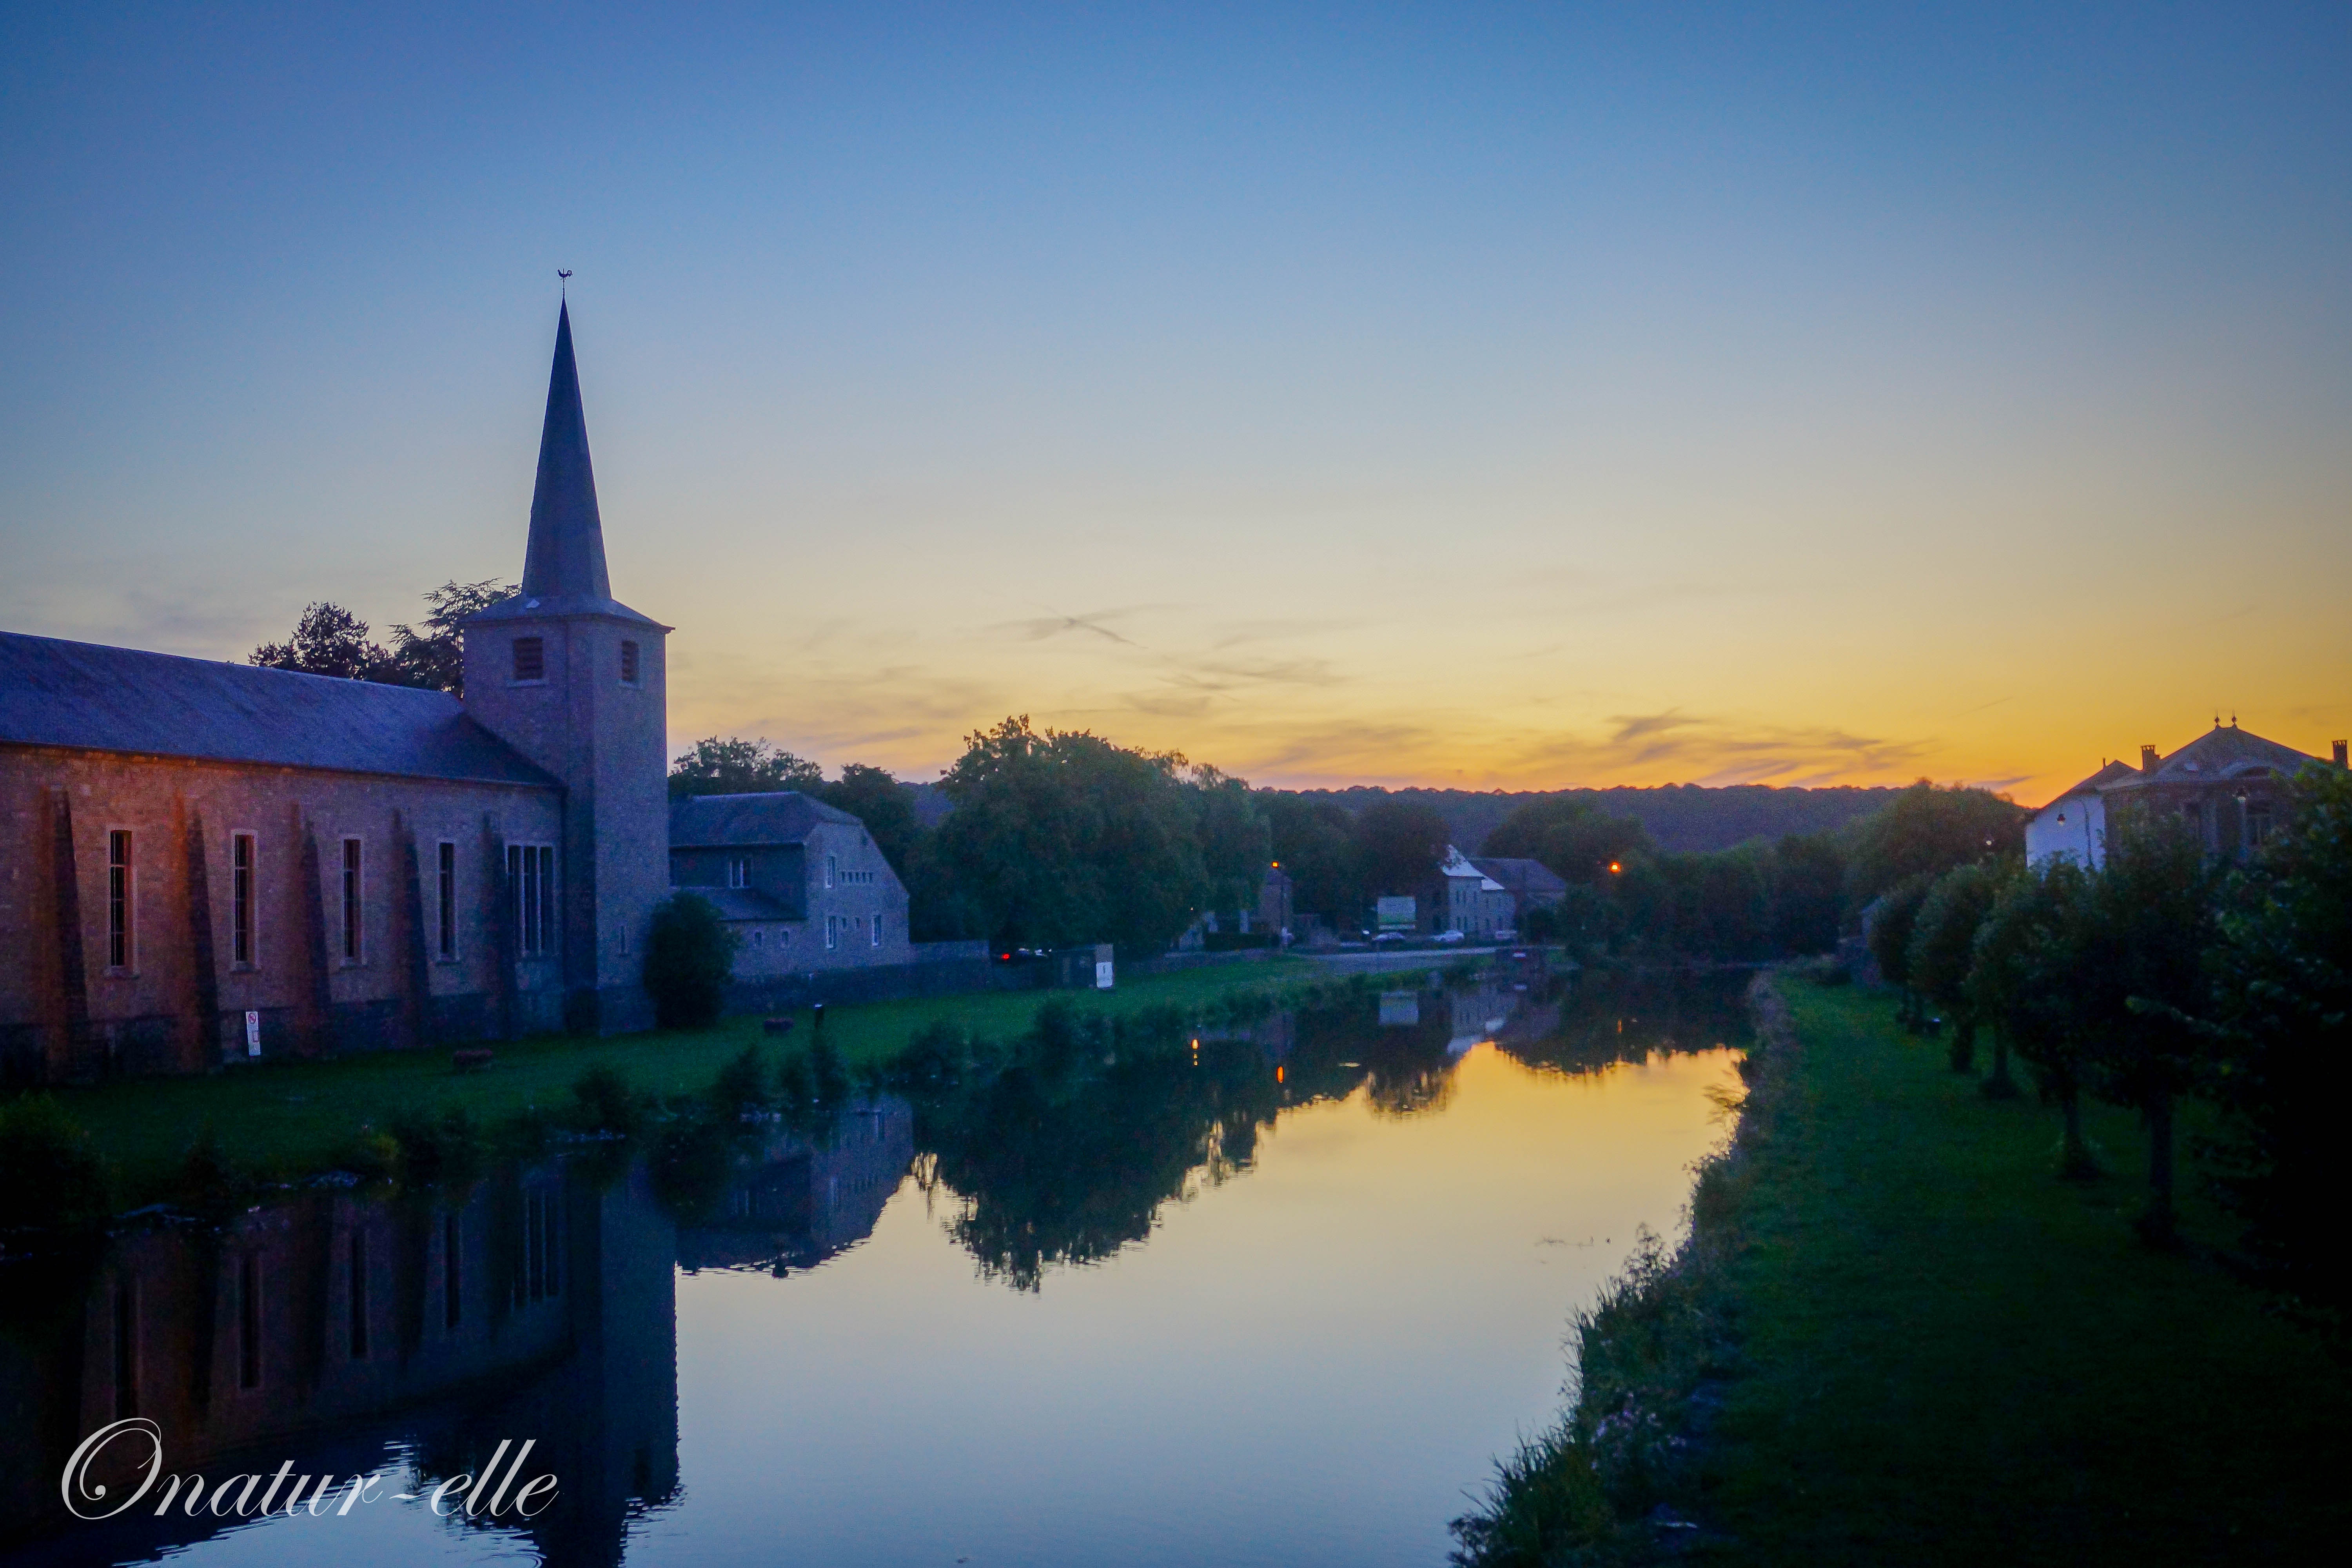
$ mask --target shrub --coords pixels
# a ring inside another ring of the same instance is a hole
[[[719,1019],[740,938],[725,926],[713,904],[691,892],[679,892],[656,908],[653,918],[644,968],[644,986],[654,1001],[657,1023],[665,1028],[705,1028]]]
[[[757,1045],[745,1047],[744,1050],[721,1068],[710,1089],[710,1100],[714,1111],[723,1119],[738,1119],[745,1110],[763,1110],[769,1103],[766,1069]]]
[[[415,1188],[442,1184],[463,1185],[478,1174],[484,1151],[484,1140],[464,1107],[452,1104],[436,1117],[415,1107],[404,1108],[391,1118],[387,1131],[396,1149],[395,1169],[403,1184]]]
[[[49,1094],[35,1094],[0,1106],[0,1228],[70,1228],[101,1220],[109,1208],[105,1166],[87,1133]]]
[[[576,1122],[583,1131],[626,1135],[635,1132],[644,1119],[644,1105],[620,1073],[609,1064],[599,1064],[585,1070],[574,1082],[572,1089],[577,1104]]]
[[[224,1147],[212,1122],[207,1121],[184,1156],[179,1181],[180,1197],[202,1210],[219,1209],[234,1202],[246,1184]]]

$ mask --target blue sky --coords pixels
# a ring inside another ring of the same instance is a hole
[[[677,733],[760,733],[828,762],[880,761],[920,777],[1007,711],[1188,752],[1264,782],[1572,783],[1972,778],[2042,794],[2145,741],[2177,746],[2221,709],[2306,750],[2350,728],[2352,523],[2352,13],[2339,6],[1969,7],[812,7],[698,11],[6,8],[0,56],[0,626],[231,658],[328,596],[385,626],[436,582],[519,570],[559,266],[571,286],[616,593],[671,624]]]

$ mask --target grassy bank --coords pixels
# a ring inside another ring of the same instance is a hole
[[[1572,1417],[1507,1475],[1497,1510],[1471,1524],[1466,1556],[1488,1565],[1578,1561],[1642,1559],[1669,1546],[1702,1557],[1766,1563],[2315,1562],[2352,1520],[2337,1474],[2352,1380],[2319,1341],[2271,1313],[2203,1252],[2152,1253],[2132,1235],[2144,1142],[2136,1116],[2098,1110],[2088,1129],[2113,1173],[2089,1184],[2055,1181],[2058,1119],[2032,1102],[1990,1102],[1943,1065],[1943,1046],[1901,1034],[1889,999],[1781,981],[1794,1037],[1757,1075],[1760,1118],[1734,1157],[1700,1182],[1696,1244],[1680,1258],[1638,1268],[1586,1332],[1587,1384]],[[2219,1215],[2191,1205],[2189,1226],[2209,1242],[2225,1236]]]
[[[555,1035],[499,1044],[491,1068],[458,1076],[446,1051],[382,1052],[330,1061],[259,1064],[202,1078],[142,1079],[58,1093],[68,1113],[89,1131],[112,1170],[118,1200],[134,1204],[168,1188],[186,1151],[209,1124],[230,1156],[247,1167],[282,1175],[331,1167],[363,1124],[383,1127],[398,1110],[463,1105],[478,1123],[493,1123],[531,1109],[567,1105],[572,1083],[592,1066],[611,1066],[637,1089],[666,1096],[702,1092],[727,1060],[755,1041],[772,1049],[808,1043],[810,1018],[804,1010],[784,1041],[766,1039],[757,1017],[732,1018],[706,1032],[659,1032],[588,1040]],[[1058,996],[1113,1016],[1160,1007],[1194,1008],[1236,994],[1277,993],[1308,984],[1318,973],[1306,960],[1280,959],[1122,982],[1110,993],[1018,992],[828,1007],[824,1035],[852,1070],[893,1057],[924,1024],[946,1018],[983,1037],[1006,1038],[1026,1031],[1038,1007]]]

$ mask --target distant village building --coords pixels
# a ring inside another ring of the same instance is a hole
[[[907,890],[858,818],[797,792],[684,797],[670,806],[669,847],[672,884],[707,898],[741,939],[733,971],[740,981],[910,963]]]
[[[2048,804],[2027,824],[2027,862],[2035,868],[2063,857],[2094,868],[2103,864],[2108,826],[2119,810],[2136,809],[2177,819],[2215,856],[2236,858],[2261,846],[2284,822],[2285,780],[2319,759],[2218,721],[2212,730],[2168,756],[2143,745],[2138,767],[2113,760]],[[2333,765],[2346,766],[2347,742],[2336,742]]]
[[[1450,844],[1436,873],[1434,894],[1429,914],[1432,932],[1459,931],[1466,936],[1490,937],[1500,931],[1515,930],[1514,899],[1505,885],[1488,876]]]

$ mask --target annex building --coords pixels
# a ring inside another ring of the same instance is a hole
[[[493,1037],[560,1027],[606,1032],[649,1026],[652,1008],[639,984],[647,926],[669,888],[665,642],[668,628],[612,597],[567,308],[559,319],[520,592],[466,623],[463,696],[0,632],[0,1070],[12,1082],[79,1080],[124,1072],[205,1071],[225,1060]]]

